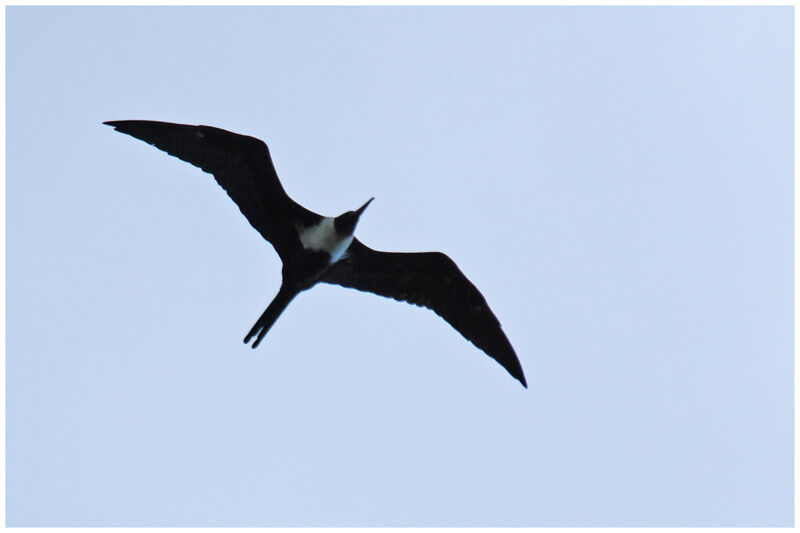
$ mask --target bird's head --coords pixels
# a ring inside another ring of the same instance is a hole
[[[375,197],[371,198],[363,205],[355,211],[349,211],[335,218],[334,224],[337,234],[349,236],[353,234],[360,217],[369,204],[374,200]]]

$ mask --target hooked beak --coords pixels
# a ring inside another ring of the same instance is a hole
[[[364,211],[374,199],[374,197],[371,197],[365,204],[355,211],[355,212],[359,218]]]

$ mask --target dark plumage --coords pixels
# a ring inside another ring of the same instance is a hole
[[[395,253],[376,251],[366,246],[352,236],[360,216],[372,200],[357,209],[333,218],[321,216],[297,204],[283,190],[272,163],[267,145],[258,139],[207,126],[194,126],[152,121],[132,120],[105,122],[117,130],[142,140],[213,175],[255,229],[274,246],[283,263],[283,282],[276,296],[245,338],[245,344],[252,340],[255,348],[286,307],[298,293],[321,281],[372,293],[432,309],[475,345],[497,361],[527,388],[523,371],[515,353],[496,318],[478,289],[469,281],[449,257],[439,252],[413,253]]]

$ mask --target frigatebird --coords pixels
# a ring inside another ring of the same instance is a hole
[[[284,190],[275,171],[267,145],[259,139],[210,126],[178,124],[145,120],[123,120],[104,123],[212,174],[254,228],[274,247],[282,261],[282,283],[278,293],[244,338],[246,345],[253,338],[252,348],[256,348],[279,316],[297,294],[321,282],[353,288],[432,309],[467,339],[494,359],[527,388],[525,376],[514,350],[483,296],[448,256],[439,252],[395,253],[372,250],[353,236],[358,221],[373,197],[357,209],[335,217],[326,217],[308,210],[291,199]]]

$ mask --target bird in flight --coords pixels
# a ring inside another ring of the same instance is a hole
[[[278,293],[244,338],[244,342],[256,348],[279,316],[296,295],[320,282],[356,289],[431,309],[450,324],[467,339],[499,363],[527,389],[527,383],[519,361],[499,322],[478,290],[447,255],[439,252],[395,253],[372,250],[353,236],[357,224],[372,198],[357,209],[334,217],[321,216],[296,203],[284,191],[273,165],[267,145],[259,139],[208,126],[187,125],[144,120],[105,121],[116,130],[146,142],[213,175],[250,223],[276,250],[282,261],[282,283]]]

